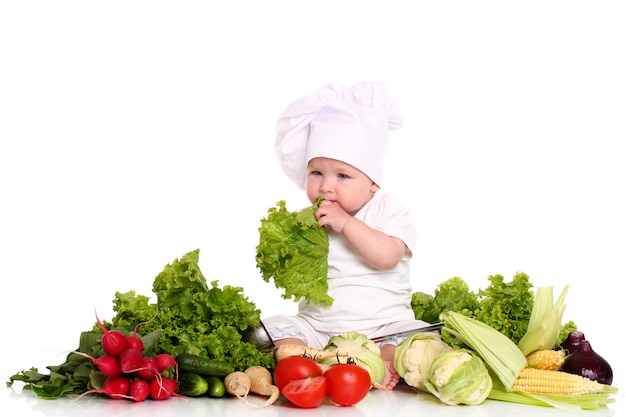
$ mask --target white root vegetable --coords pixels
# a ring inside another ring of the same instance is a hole
[[[248,375],[241,371],[236,371],[227,375],[224,379],[224,383],[227,394],[228,393],[243,400],[245,400],[250,390],[251,383],[250,379]]]
[[[274,385],[272,385],[272,376],[268,369],[261,366],[253,366],[243,371],[236,371],[231,373],[225,377],[224,382],[225,388],[228,393],[238,398],[254,408],[265,408],[275,403],[280,395],[280,390]],[[248,395],[252,393],[268,397],[266,401],[262,404],[256,404],[250,401]]]
[[[320,361],[327,358],[345,357],[350,356],[347,352],[330,351],[326,351],[306,346],[293,343],[286,343],[275,348],[274,355],[277,362],[279,362],[283,359],[290,356],[302,356],[310,358],[316,361]]]
[[[249,391],[262,396],[268,396],[267,400],[258,407],[260,408],[265,408],[275,403],[280,395],[280,391],[277,386],[272,384],[272,375],[267,368],[260,366],[253,366],[243,371],[249,378],[251,383]]]

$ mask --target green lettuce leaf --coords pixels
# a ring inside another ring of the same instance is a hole
[[[518,271],[510,282],[504,282],[504,276],[497,274],[488,277],[490,283],[488,287],[483,290],[479,290],[479,306],[475,313],[475,318],[489,325],[504,334],[517,344],[527,331],[528,326],[534,302],[535,296],[532,290],[533,285],[530,281],[528,275]]]
[[[243,288],[226,285],[220,288],[217,281],[212,281],[209,286],[199,266],[199,250],[195,249],[167,265],[156,277],[153,284],[153,291],[157,296],[157,304],[149,304],[147,297],[130,292],[122,294],[117,293],[114,302],[115,315],[112,320],[112,327],[130,330],[138,323],[145,322],[138,330],[144,334],[155,331],[160,331],[158,351],[173,354],[188,353],[229,363],[236,369],[242,370],[253,365],[261,365],[270,368],[274,367],[274,360],[271,354],[259,351],[253,344],[241,341],[241,333],[248,328],[257,328],[260,324],[260,311],[243,293]]]
[[[334,300],[328,294],[327,276],[328,272],[328,251],[329,245],[327,232],[324,227],[319,226],[314,215],[322,199],[318,199],[315,204],[299,212],[291,212],[286,209],[285,201],[277,201],[277,207],[269,208],[267,217],[261,220],[259,244],[256,249],[256,262],[264,280],[268,283],[272,278],[276,287],[283,290],[282,298],[287,299],[292,299],[296,302],[303,298],[309,303],[313,302],[322,305],[331,305]]]

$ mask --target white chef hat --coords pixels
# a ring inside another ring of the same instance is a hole
[[[291,180],[303,190],[306,182],[306,168],[309,161],[316,157],[325,157],[340,160],[353,166],[367,175],[372,181],[381,186],[383,177],[383,164],[390,144],[389,131],[401,128],[403,122],[397,111],[396,105],[388,94],[382,82],[362,82],[347,88],[336,83],[329,84],[291,103],[280,116],[277,125],[276,154],[283,169]]]

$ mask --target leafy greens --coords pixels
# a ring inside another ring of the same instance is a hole
[[[162,272],[158,274],[153,283],[153,291],[157,296],[157,304],[149,304],[148,297],[137,295],[133,292],[117,293],[114,300],[114,310],[117,314],[112,319],[112,327],[131,329],[138,323],[145,322],[140,329],[144,332],[160,331],[159,350],[173,355],[187,353],[230,363],[234,368],[242,370],[253,365],[262,365],[270,368],[275,364],[271,354],[259,351],[254,345],[241,340],[241,332],[249,328],[257,328],[260,324],[260,312],[256,307],[243,293],[243,288],[226,285],[220,288],[217,281],[212,281],[210,288],[199,267],[199,250],[194,250],[165,266]]]
[[[159,353],[179,354],[188,353],[228,363],[239,371],[255,365],[273,368],[275,361],[271,353],[259,351],[253,344],[241,340],[241,332],[249,328],[257,328],[260,324],[260,311],[242,292],[242,288],[229,286],[219,287],[217,281],[212,281],[209,287],[199,267],[199,250],[195,250],[165,266],[162,272],[157,275],[153,284],[153,291],[157,297],[156,303],[150,303],[150,298],[131,291],[125,293],[115,292],[113,311],[116,313],[111,322],[102,322],[108,330],[115,329],[130,335],[138,323],[142,323],[139,330],[144,346],[143,356],[153,356]],[[63,364],[46,367],[50,372],[46,374],[33,367],[10,376],[7,386],[11,386],[15,381],[25,382],[24,390],[32,391],[41,398],[52,399],[72,394],[81,394],[92,389],[101,389],[104,377],[89,359],[79,354],[70,353]],[[102,356],[101,340],[103,333],[95,323],[92,329],[81,333],[79,345],[76,351],[95,357]]]
[[[517,344],[527,332],[536,296],[528,275],[522,272],[517,272],[511,281],[506,282],[502,275],[492,275],[488,277],[489,283],[487,287],[476,292],[470,291],[466,282],[458,277],[449,278],[438,285],[432,294],[421,292],[413,292],[411,302],[416,319],[424,320],[428,322],[436,322],[441,320],[441,315],[449,311],[453,311],[467,316],[471,316],[499,331]],[[569,332],[577,327],[571,321],[562,325],[557,344],[563,341]],[[444,338],[450,344],[459,345],[446,334]]]
[[[315,204],[299,212],[291,212],[286,209],[285,201],[277,201],[277,207],[269,208],[267,217],[261,220],[259,244],[256,249],[256,262],[266,283],[273,278],[276,288],[283,290],[282,298],[297,301],[304,298],[308,303],[312,302],[322,305],[331,305],[334,300],[328,294],[327,274],[328,270],[328,251],[329,245],[327,232],[324,227],[319,226],[314,215],[321,201],[321,197]]]

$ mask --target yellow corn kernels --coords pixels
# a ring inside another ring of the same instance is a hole
[[[549,394],[574,395],[596,393],[604,391],[604,385],[584,377],[577,375],[555,370],[549,370],[530,368],[524,368],[513,384],[512,389],[532,393]]]
[[[527,355],[526,358],[528,363],[528,367],[532,368],[548,370],[558,370],[565,361],[565,354],[564,350],[538,350]]]

